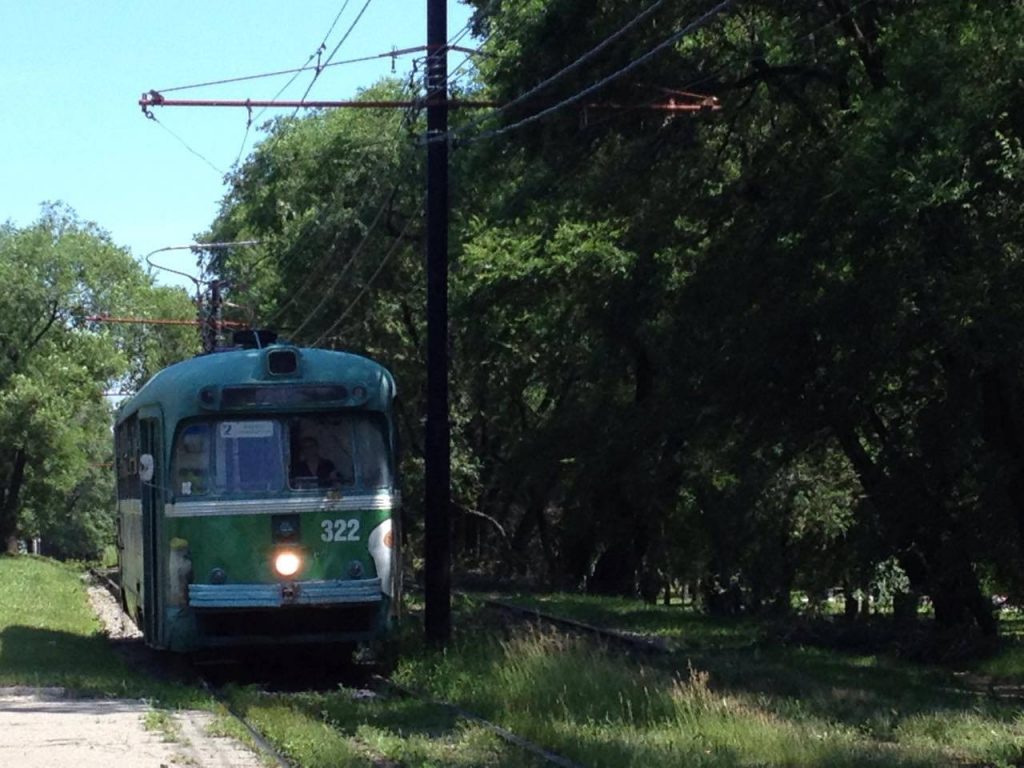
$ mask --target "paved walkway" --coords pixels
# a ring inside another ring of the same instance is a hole
[[[143,720],[151,708],[144,701],[68,699],[60,689],[38,689],[0,688],[0,768],[171,768],[176,765],[196,768],[260,768],[260,762],[254,754],[233,740],[209,735],[208,727],[213,718],[211,713],[188,711],[170,713],[174,723],[172,736],[144,727]]]

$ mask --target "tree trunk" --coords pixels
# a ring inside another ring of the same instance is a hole
[[[16,539],[19,507],[20,493],[24,479],[27,457],[23,448],[18,448],[15,452],[14,460],[9,482],[0,495],[0,541],[4,541],[8,552],[17,553],[17,543]]]

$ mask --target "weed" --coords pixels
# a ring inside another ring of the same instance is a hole
[[[172,743],[176,743],[180,741],[181,737],[181,731],[179,725],[169,713],[163,710],[150,710],[142,718],[143,726],[146,730],[161,733],[163,742]]]

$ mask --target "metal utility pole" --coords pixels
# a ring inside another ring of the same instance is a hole
[[[203,351],[208,354],[216,351],[222,342],[221,333],[223,322],[223,302],[221,289],[222,282],[216,279],[209,283],[209,300],[207,306],[202,314],[203,323],[201,333],[202,337]]]
[[[450,439],[448,389],[448,170],[447,17],[446,0],[427,0],[427,226],[427,409],[425,455],[425,630],[427,641],[439,645],[447,643],[451,634],[450,569]]]

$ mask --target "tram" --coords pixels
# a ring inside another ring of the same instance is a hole
[[[114,432],[117,479],[117,540],[123,607],[152,647],[184,652],[231,646],[335,643],[348,647],[388,640],[400,607],[401,573],[393,378],[383,366],[354,354],[280,344],[269,331],[236,332],[236,347],[186,360],[162,370],[118,410]]]

